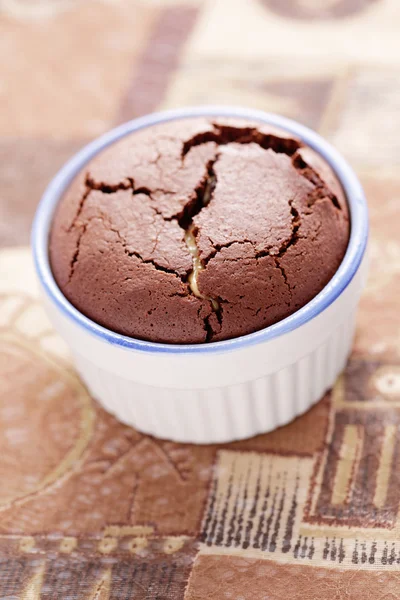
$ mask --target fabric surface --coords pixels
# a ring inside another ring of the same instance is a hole
[[[399,96],[399,0],[140,0],[0,0],[0,433],[0,599],[184,600],[400,599],[400,322],[397,299],[400,292],[399,191]],[[176,444],[147,437],[117,422],[92,400],[74,371],[63,342],[53,333],[38,299],[29,249],[29,231],[34,210],[46,184],[62,163],[84,143],[118,123],[153,110],[206,102],[240,104],[286,114],[316,129],[336,145],[355,167],[365,187],[371,212],[370,279],[360,306],[354,351],[347,368],[331,393],[303,417],[275,432],[231,445],[200,447]]]

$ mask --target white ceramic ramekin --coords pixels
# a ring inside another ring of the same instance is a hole
[[[144,432],[177,441],[199,443],[225,442],[249,437],[287,423],[310,408],[333,384],[345,365],[351,348],[357,303],[366,277],[365,253],[368,235],[368,213],[362,188],[355,174],[336,150],[314,132],[293,121],[260,111],[223,107],[199,107],[155,114],[134,120],[111,131],[84,148],[63,167],[48,187],[38,208],[33,227],[32,240],[35,264],[48,313],[56,329],[70,346],[78,370],[93,396],[122,421]],[[351,233],[349,245],[341,266],[326,287],[308,304],[291,316],[274,325],[250,335],[223,342],[195,345],[172,345],[153,343],[126,337],[108,330],[88,319],[69,303],[56,284],[49,265],[48,240],[53,213],[60,198],[74,177],[94,155],[127,134],[161,122],[193,116],[241,117],[266,123],[285,129],[301,139],[328,162],[341,182],[349,203],[351,218]]]

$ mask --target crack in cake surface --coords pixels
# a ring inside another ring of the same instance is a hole
[[[210,142],[214,142],[219,146],[226,145],[230,143],[248,144],[255,143],[264,149],[271,149],[277,153],[283,153],[292,156],[300,149],[301,143],[292,138],[283,138],[271,133],[266,134],[261,132],[255,127],[239,127],[217,123],[213,123],[213,130],[211,130],[199,133],[184,142],[182,148],[182,158],[194,147]]]
[[[198,298],[210,301],[214,311],[218,311],[220,308],[220,304],[217,299],[206,295],[200,292],[198,285],[198,281],[199,273],[205,268],[199,256],[199,252],[194,232],[195,228],[192,224],[185,232],[185,242],[192,257],[193,264],[193,268],[188,278],[189,285],[192,292]]]
[[[187,247],[192,258],[193,267],[191,272],[188,277],[189,286],[192,293],[197,297],[211,302],[212,307],[215,312],[220,310],[220,302],[215,298],[204,294],[200,291],[198,283],[199,274],[205,267],[200,257],[196,239],[196,228],[193,224],[193,220],[194,216],[200,213],[202,209],[210,203],[212,195],[217,183],[214,167],[219,157],[217,154],[216,158],[208,163],[206,177],[202,190],[198,190],[197,195],[198,200],[190,217],[190,221],[184,228],[184,239]],[[182,228],[185,223],[180,223]]]

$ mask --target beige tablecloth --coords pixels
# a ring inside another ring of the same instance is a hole
[[[399,215],[400,211],[400,3],[396,0],[221,0],[0,0],[0,339],[0,598],[8,599],[298,600],[400,599],[400,320],[399,311],[400,273]],[[195,447],[154,440],[120,424],[91,399],[72,368],[66,348],[50,328],[37,297],[28,244],[32,215],[45,185],[62,163],[85,142],[120,122],[155,109],[208,102],[240,104],[283,113],[313,127],[335,144],[356,168],[366,188],[371,212],[371,276],[360,308],[354,352],[347,369],[333,391],[305,416],[273,433],[226,446]]]

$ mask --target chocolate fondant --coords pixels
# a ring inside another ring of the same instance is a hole
[[[80,173],[60,202],[54,218],[50,239],[50,260],[56,281],[65,295],[81,312],[107,328],[132,337],[158,342],[187,344],[220,341],[260,330],[292,314],[319,293],[337,271],[345,253],[349,236],[349,220],[347,204],[340,186],[332,172],[319,156],[283,131],[242,120],[212,119],[183,119],[143,129],[128,136],[101,153]]]

